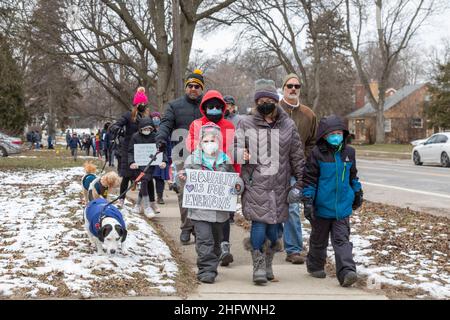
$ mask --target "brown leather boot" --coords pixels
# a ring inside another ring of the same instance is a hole
[[[306,259],[305,259],[304,255],[303,257],[300,253],[291,253],[293,254],[288,254],[286,257],[286,261],[289,262],[291,262],[293,264],[304,264]]]

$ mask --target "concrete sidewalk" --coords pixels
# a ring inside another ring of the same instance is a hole
[[[336,278],[316,279],[307,274],[305,265],[294,265],[284,261],[285,253],[278,253],[274,259],[274,273],[279,282],[270,282],[263,286],[255,286],[252,281],[252,265],[250,253],[243,248],[243,239],[249,236],[248,232],[236,225],[231,225],[231,251],[234,257],[234,262],[228,267],[219,267],[219,274],[214,284],[200,284],[195,291],[187,297],[192,300],[212,300],[216,299],[233,300],[278,299],[282,300],[327,299],[360,299],[364,300],[373,299],[387,299],[384,295],[373,292],[368,292],[355,288],[344,288],[340,287]],[[164,195],[165,205],[160,205],[161,213],[155,219],[173,239],[177,243],[185,261],[196,271],[196,255],[193,237],[190,245],[181,245],[179,240],[180,230],[180,220],[176,194],[166,190]],[[136,192],[130,192],[128,196],[133,201],[137,196]]]

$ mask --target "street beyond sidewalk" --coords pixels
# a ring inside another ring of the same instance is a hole
[[[441,216],[450,217],[450,168],[444,168],[437,166],[415,166],[411,160],[378,160],[359,159],[357,163],[358,170],[358,174],[363,185],[365,198],[370,201],[382,203],[415,210]]]

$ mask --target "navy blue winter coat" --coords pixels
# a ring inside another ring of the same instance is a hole
[[[81,149],[81,144],[79,138],[77,137],[72,137],[69,141],[69,147],[72,149],[76,149],[78,145]]]
[[[91,233],[96,237],[98,237],[99,226],[101,221],[102,217],[110,217],[116,219],[120,224],[125,231],[126,229],[126,225],[121,213],[114,205],[108,205],[105,210],[102,209],[107,205],[108,201],[103,198],[99,198],[90,202],[89,202],[86,208],[86,217],[89,222],[89,228]]]

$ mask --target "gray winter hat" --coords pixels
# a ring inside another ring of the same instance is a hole
[[[275,86],[275,82],[273,80],[265,79],[260,79],[255,82],[255,93],[254,98],[255,102],[259,99],[263,97],[266,97],[271,98],[277,101],[279,101],[279,96],[277,92],[277,90]]]

